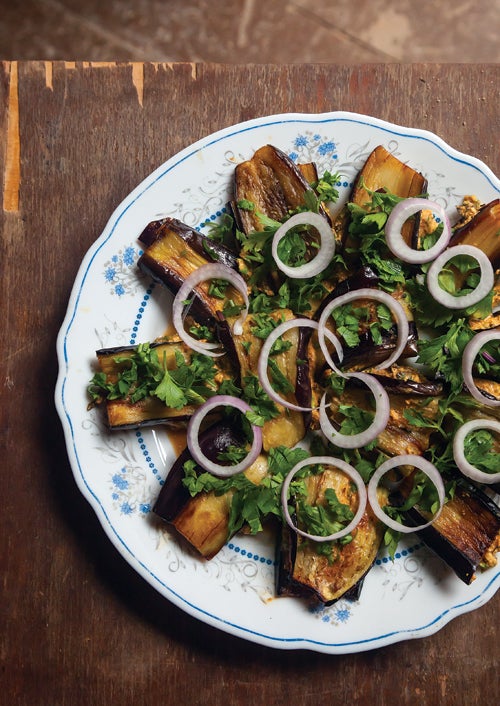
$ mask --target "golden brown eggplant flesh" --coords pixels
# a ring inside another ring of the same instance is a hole
[[[279,149],[271,145],[265,145],[256,151],[251,159],[237,165],[235,169],[235,210],[238,214],[240,229],[247,234],[256,231],[263,230],[257,211],[277,221],[281,221],[287,216],[288,212],[304,205],[305,201],[305,193],[312,190],[311,185],[301,171],[286,154]],[[240,209],[237,204],[242,200],[251,201],[255,206],[255,211]]]
[[[378,436],[376,442],[376,449],[388,456],[393,456],[410,454],[421,455],[429,448],[432,431],[431,427],[418,427],[410,423],[405,416],[405,412],[412,409],[417,413],[429,418],[431,423],[437,418],[439,399],[437,395],[431,399],[425,398],[425,407],[421,395],[397,393],[393,389],[387,388],[390,404],[390,413],[389,420],[385,428]],[[373,411],[373,398],[371,393],[366,387],[362,388],[355,381],[346,386],[341,397],[333,395],[329,398],[329,415],[333,425],[339,428],[343,419],[343,415],[339,413],[340,406],[344,405],[361,409],[368,412]]]
[[[463,226],[455,230],[450,241],[450,246],[461,244],[465,244],[472,245],[479,248],[487,255],[495,269],[500,268],[500,199],[496,199],[491,202],[483,206],[476,215]]]
[[[433,550],[456,574],[464,583],[471,584],[488,551],[497,539],[500,531],[500,509],[495,502],[479,489],[471,484],[464,483],[458,486],[454,497],[444,505],[440,516],[427,528],[417,533],[429,548]],[[416,507],[405,513],[407,522],[416,525],[421,524],[427,520]]]
[[[395,325],[391,330],[382,332],[382,342],[375,345],[368,324],[359,331],[359,343],[355,346],[351,347],[343,345],[343,359],[341,367],[345,369],[363,369],[376,365],[386,359],[395,348],[397,343],[397,331]],[[323,300],[313,315],[317,321],[326,307],[334,300],[343,295],[361,288],[378,288],[379,278],[369,266],[363,266],[352,275],[339,282]],[[406,347],[402,353],[402,358],[415,356],[417,352],[418,331],[409,311],[408,310],[409,328]],[[340,365],[336,351],[331,351],[334,362]],[[404,306],[404,299],[398,295],[398,300]],[[329,327],[334,333],[333,319]],[[373,313],[373,321],[377,318],[374,308]],[[370,305],[368,298],[365,302]],[[362,305],[361,298],[358,303]],[[398,290],[395,296],[400,294]]]
[[[228,534],[230,508],[233,491],[229,491],[220,495],[204,492],[192,497],[182,482],[184,475],[184,464],[193,458],[187,448],[178,458],[170,470],[153,509],[154,513],[170,525],[202,556],[209,559],[216,555],[230,538]],[[218,462],[218,454],[227,450],[229,446],[242,444],[242,438],[235,426],[226,422],[218,422],[207,429],[200,435],[199,440],[202,451],[210,460]],[[267,463],[265,458],[261,456],[244,472],[248,478],[257,484],[267,473]]]
[[[397,196],[405,198],[425,196],[427,189],[427,181],[423,175],[402,162],[380,145],[372,151],[358,175],[353,186],[349,200],[362,208],[373,200],[369,192],[385,190]],[[420,220],[417,214],[413,222],[407,221],[402,230],[403,237],[408,244],[415,246],[417,241]],[[347,232],[345,232],[344,239],[345,245],[348,238]]]
[[[332,558],[318,552],[314,542],[305,539],[284,524],[278,546],[277,594],[281,596],[307,597],[329,605],[344,596],[358,596],[356,590],[375,561],[384,533],[383,526],[368,508],[357,527],[353,532],[353,540],[346,544],[337,543],[332,549]],[[320,474],[308,477],[306,481],[308,492],[308,503],[317,504],[322,502],[326,488],[334,488],[340,502],[349,504],[354,511],[357,493],[353,493],[351,481],[343,474],[335,470],[329,469]]]
[[[213,262],[218,262],[237,270],[237,258],[231,251],[179,221],[170,217],[150,223],[139,237],[146,247],[138,262],[139,268],[158,282],[164,285],[174,294],[178,291],[187,277],[203,265]],[[194,318],[203,323],[207,323],[207,317],[211,320],[215,318],[216,312],[221,310],[224,301],[209,294],[209,283],[203,282],[195,287],[193,301],[189,310]],[[229,286],[225,296],[238,305],[243,305],[241,294]]]
[[[291,403],[310,407],[310,399],[309,376],[307,368],[307,362],[303,357],[305,343],[298,327],[284,333],[283,340],[290,344],[289,348],[271,357],[280,371],[290,384],[290,392],[279,392],[282,396]],[[228,324],[219,320],[218,335],[233,364],[234,369],[238,371],[235,377],[241,387],[248,375],[256,375],[259,356],[264,340],[253,333],[253,329],[258,325],[254,317],[251,313],[244,322],[242,335],[232,337]],[[286,409],[283,405],[277,404],[278,415],[265,422],[262,430],[264,451],[283,444],[292,447],[305,436],[310,416],[298,411]],[[294,318],[290,310],[280,310],[271,314],[269,318],[277,323]]]
[[[178,409],[167,406],[159,399],[155,397],[146,397],[136,402],[132,402],[128,399],[103,399],[100,404],[104,406],[106,415],[107,425],[110,429],[133,429],[151,426],[159,424],[174,428],[184,428],[195,410],[197,405],[190,404]],[[106,375],[107,382],[115,382],[119,373],[127,367],[127,360],[137,349],[136,345],[131,346],[113,347],[96,351],[96,355],[100,371]],[[172,342],[156,342],[151,344],[151,348],[157,352],[159,359],[164,361],[168,370],[173,370],[176,366],[176,354],[181,353],[185,361],[190,361],[191,351],[182,342],[174,341]],[[221,375],[226,377],[230,373],[221,368]]]

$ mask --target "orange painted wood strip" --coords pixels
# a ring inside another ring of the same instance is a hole
[[[8,110],[6,160],[4,174],[3,210],[7,212],[17,212],[19,209],[19,192],[21,175],[20,172],[20,143],[19,120],[18,72],[18,66],[17,61],[10,62],[9,79]]]

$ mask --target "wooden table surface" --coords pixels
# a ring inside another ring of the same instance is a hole
[[[400,124],[433,130],[451,145],[486,162],[496,173],[500,173],[499,65],[336,65],[246,66],[6,62],[0,65],[0,164],[3,180],[1,275],[2,311],[0,410],[2,470],[0,477],[0,704],[92,705],[129,704],[378,704],[500,704],[498,675],[500,602],[497,596],[481,609],[456,618],[435,635],[353,655],[333,656],[303,651],[279,651],[246,642],[202,624],[164,600],[134,572],[110,544],[92,510],[75,486],[53,400],[57,369],[55,341],[80,261],[122,199],[160,163],[198,138],[245,119],[280,112],[318,112],[341,109],[369,114]]]

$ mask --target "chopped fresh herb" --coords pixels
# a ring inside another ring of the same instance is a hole
[[[234,229],[234,219],[228,213],[224,213],[218,223],[209,223],[209,237],[210,239],[220,243],[225,244],[231,240]]]
[[[224,304],[222,312],[226,318],[231,318],[236,317],[244,310],[244,305],[235,304],[233,300],[229,300]]]
[[[480,470],[486,473],[491,472],[498,472],[499,456],[498,445],[495,447],[495,435],[488,430],[484,429],[479,429],[472,432],[466,436],[464,444],[464,450],[467,461]]]
[[[364,410],[359,407],[350,405],[345,405],[341,404],[339,407],[339,412],[344,417],[340,425],[340,433],[347,435],[353,435],[364,431],[373,421],[374,417],[374,413],[369,411]]]
[[[189,327],[188,331],[195,339],[209,341],[207,342],[212,342],[216,340],[213,332],[208,326],[200,324],[195,324]]]
[[[164,367],[163,378],[152,393],[168,406],[174,409],[179,409],[186,405],[188,401],[187,397],[184,391],[173,379],[165,364]]]
[[[447,332],[430,340],[420,339],[418,345],[418,362],[429,367],[435,376],[442,377],[450,386],[451,392],[459,392],[463,386],[462,365],[462,355],[465,347],[474,335],[465,320],[462,318],[451,324]]]
[[[250,372],[243,378],[243,395],[253,410],[246,415],[251,423],[261,426],[267,421],[279,416],[279,410],[275,404],[264,391],[261,386],[258,377]]]
[[[170,407],[177,409],[191,402],[202,402],[214,393],[216,369],[211,358],[197,353],[192,354],[191,361],[187,361],[178,349],[175,354],[175,367],[167,369],[166,354],[160,362],[156,348],[147,343],[139,345],[130,355],[115,356],[114,362],[121,368],[109,381],[104,373],[97,373],[92,379],[88,389],[93,400],[105,399],[110,400],[125,399],[135,403],[147,397],[156,397]]]
[[[269,358],[268,363],[271,373],[271,379],[273,383],[273,386],[276,391],[285,393],[294,391],[294,387],[288,379],[281,371],[278,365],[273,359]]]
[[[297,504],[297,519],[300,527],[310,534],[325,537],[340,531],[353,519],[354,515],[349,505],[340,502],[334,488],[327,488],[324,495],[325,504],[311,505],[301,498]],[[334,561],[337,555],[335,549],[338,543],[342,545],[350,543],[353,538],[352,534],[348,534],[338,540],[318,543],[315,548],[319,553],[328,557],[330,561]]]
[[[382,332],[391,330],[394,325],[390,311],[384,304],[378,304],[373,310],[370,305],[364,306],[353,304],[346,304],[333,309],[332,316],[335,322],[337,335],[341,337],[347,346],[353,348],[359,345],[362,333],[366,330],[370,332],[373,342],[377,345],[382,344]],[[378,318],[373,318],[375,313]]]
[[[325,171],[319,180],[312,185],[312,186],[320,201],[327,203],[329,202],[336,203],[339,197],[339,193],[337,187],[340,178],[338,173],[333,174],[328,171]]]
[[[225,299],[226,295],[226,291],[229,284],[228,280],[219,279],[213,278],[210,282],[208,291],[209,295],[219,299]]]
[[[251,333],[259,339],[266,340],[272,332],[282,321],[272,317],[267,313],[260,313],[254,315],[252,320],[253,324],[250,328]]]
[[[228,537],[232,535],[246,525],[253,535],[262,530],[263,522],[270,516],[276,516],[282,519],[281,496],[281,487],[286,476],[296,463],[308,457],[309,453],[303,449],[290,449],[284,445],[269,449],[268,460],[268,474],[257,484],[251,481],[243,474],[238,474],[224,479],[218,478],[209,473],[201,472],[193,461],[189,461],[184,464],[184,473],[183,484],[193,496],[203,492],[213,492],[218,495],[231,492],[231,500],[228,533]],[[300,492],[304,490],[300,479],[291,485],[293,492]],[[239,453],[233,450],[229,453]]]

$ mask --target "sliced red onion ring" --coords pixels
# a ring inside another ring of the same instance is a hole
[[[325,307],[319,320],[319,330],[318,330],[320,346],[325,358],[331,367],[336,369],[326,347],[323,336],[327,328],[326,323],[333,310],[339,306],[360,299],[371,299],[382,303],[389,308],[396,320],[398,333],[398,341],[395,349],[391,355],[377,367],[381,369],[384,369],[389,367],[400,358],[407,343],[409,328],[408,320],[405,312],[402,306],[396,299],[386,292],[377,289],[367,288],[362,288],[348,292],[334,299]]]
[[[305,318],[296,318],[284,322],[276,327],[269,335],[262,347],[259,357],[257,370],[260,383],[263,389],[270,398],[275,402],[291,410],[302,412],[312,411],[312,407],[303,407],[290,402],[280,396],[273,388],[269,379],[267,369],[270,352],[275,342],[285,333],[290,329],[303,327],[318,330],[318,323],[312,320]],[[335,346],[341,360],[343,355],[341,345],[337,338],[329,331],[324,333]]]
[[[367,494],[364,482],[358,471],[351,465],[339,459],[327,456],[314,456],[298,462],[288,474],[283,482],[281,496],[281,500],[284,516],[287,523],[294,531],[304,537],[313,541],[320,542],[332,541],[344,537],[357,527],[365,511],[367,502]],[[303,467],[316,464],[327,465],[331,466],[340,470],[347,474],[354,482],[358,491],[358,508],[351,522],[341,530],[328,536],[315,535],[307,533],[294,525],[288,509],[288,493],[290,484],[293,478]]]
[[[438,256],[429,268],[427,275],[427,286],[432,296],[437,302],[450,309],[465,309],[478,303],[490,292],[494,285],[494,272],[493,267],[488,257],[481,249],[470,245],[462,244],[448,248]],[[470,256],[477,261],[481,272],[480,281],[476,288],[468,294],[463,296],[455,296],[443,290],[439,283],[439,274],[449,260],[458,255]]]
[[[245,303],[245,307],[240,316],[233,324],[233,334],[241,335],[243,322],[247,315],[249,303],[247,286],[241,275],[222,263],[210,263],[201,266],[187,277],[176,294],[173,304],[173,324],[179,336],[191,349],[209,356],[216,357],[224,354],[212,351],[220,344],[199,341],[186,332],[184,326],[184,303],[188,298],[195,286],[209,279],[222,279],[227,281],[241,293]]]
[[[349,435],[343,434],[336,429],[331,423],[328,417],[326,406],[326,393],[322,396],[320,404],[320,423],[321,429],[326,439],[340,448],[347,449],[352,449],[361,448],[365,446],[375,439],[386,427],[389,419],[390,411],[390,403],[388,395],[380,382],[371,375],[364,373],[349,373],[342,376],[346,378],[355,378],[360,380],[369,387],[374,396],[376,405],[375,414],[373,421],[368,428],[363,431],[356,434]]]
[[[415,264],[427,263],[435,259],[447,246],[451,236],[451,228],[449,218],[441,205],[423,198],[408,198],[398,203],[391,212],[385,226],[385,235],[387,246],[394,255],[403,261]],[[402,228],[407,219],[424,209],[438,214],[444,226],[443,231],[436,243],[427,250],[416,250],[407,245],[402,235]]]
[[[371,478],[368,485],[368,500],[375,515],[387,526],[396,531],[407,534],[421,530],[431,525],[439,516],[445,502],[445,490],[442,478],[438,470],[432,463],[420,456],[409,454],[394,457],[386,461],[380,465]],[[416,526],[410,526],[404,525],[394,520],[388,516],[380,506],[377,494],[377,490],[380,480],[385,473],[393,468],[406,465],[416,467],[420,470],[433,482],[437,490],[440,505],[438,510],[429,522]]]
[[[191,417],[187,430],[187,446],[195,462],[208,472],[219,477],[230,477],[245,470],[258,458],[262,448],[262,431],[260,427],[252,424],[253,440],[249,453],[241,462],[231,466],[223,466],[212,461],[205,456],[199,444],[199,433],[201,424],[207,414],[215,408],[223,406],[232,406],[244,414],[251,410],[250,406],[242,400],[236,397],[228,395],[218,395],[212,397],[198,408]]]
[[[464,382],[472,396],[478,401],[487,406],[500,406],[500,400],[492,400],[485,396],[476,385],[473,376],[473,368],[475,360],[482,347],[492,340],[500,340],[500,329],[482,331],[474,336],[465,347],[462,358],[462,371]]]
[[[495,473],[490,473],[481,471],[467,460],[465,456],[464,445],[465,439],[469,433],[478,429],[486,429],[500,433],[500,422],[495,420],[485,419],[477,419],[464,423],[456,433],[453,440],[453,452],[455,461],[458,467],[463,474],[474,481],[486,484],[491,484],[500,481],[500,471]],[[499,455],[499,466],[500,464],[500,453]]]
[[[324,270],[330,263],[335,252],[335,240],[333,232],[327,220],[322,216],[313,212],[308,211],[296,214],[280,226],[274,235],[272,243],[272,255],[279,269],[290,278],[307,278],[315,276]],[[278,253],[278,247],[279,243],[289,230],[294,227],[301,225],[308,225],[316,228],[320,236],[320,246],[316,255],[308,262],[300,266],[295,267],[287,265],[280,260]]]

